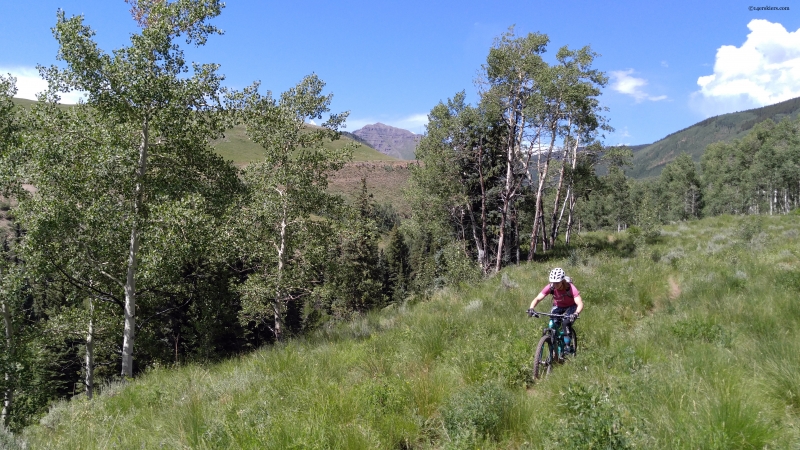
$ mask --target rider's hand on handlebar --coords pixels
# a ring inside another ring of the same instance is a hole
[[[532,309],[528,309],[527,312],[529,316],[530,317],[534,317],[538,318],[539,316],[539,314]]]
[[[575,313],[568,315],[569,322],[573,322],[579,318],[579,315]]]

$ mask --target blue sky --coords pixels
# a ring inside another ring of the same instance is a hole
[[[611,4],[595,0],[502,2],[490,0],[430,1],[281,1],[229,0],[221,16],[214,22],[226,35],[213,37],[205,47],[187,52],[193,61],[219,63],[230,87],[240,88],[260,79],[263,87],[277,93],[290,88],[305,75],[315,71],[327,84],[328,92],[334,93],[333,111],[350,110],[347,131],[378,121],[422,134],[427,114],[434,105],[465,89],[471,102],[478,101],[473,82],[494,39],[514,24],[517,34],[539,31],[552,40],[545,57],[551,61],[559,46],[579,47],[590,45],[600,56],[594,65],[611,77],[600,101],[609,108],[608,119],[616,131],[605,136],[606,144],[647,144],[709,116],[765,105],[800,96],[800,6],[784,0],[642,2],[622,1]],[[20,96],[28,97],[37,90],[34,66],[54,64],[57,47],[51,33],[58,7],[70,15],[84,14],[86,23],[96,31],[99,44],[106,52],[125,45],[136,27],[123,0],[40,0],[27,2],[0,0],[0,73],[10,72],[19,79]],[[750,6],[789,6],[790,10],[750,10]]]

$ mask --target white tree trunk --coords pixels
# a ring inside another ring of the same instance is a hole
[[[13,323],[11,317],[11,312],[7,302],[4,298],[0,306],[2,310],[5,332],[5,336],[7,351],[11,354],[13,347]],[[4,375],[6,386],[4,393],[3,403],[3,407],[0,413],[0,422],[4,426],[7,422],[7,420],[13,400],[13,389],[11,385],[11,375],[7,371]]]
[[[770,191],[767,197],[767,198],[769,205],[769,214],[770,216],[773,215],[773,201],[774,203],[773,196],[773,190],[774,189],[770,188]]]
[[[549,247],[553,248],[555,244],[557,236],[557,232],[563,213],[563,207],[561,210],[561,215],[559,215],[559,203],[561,203],[561,195],[564,183],[566,168],[570,158],[577,150],[568,153],[567,146],[571,138],[572,124],[571,116],[568,121],[568,133],[563,142],[562,155],[562,163],[559,172],[559,177],[554,200],[551,221],[551,229],[549,238]],[[576,138],[575,145],[576,150],[580,140]],[[580,129],[577,129],[576,136],[580,136]]]
[[[553,242],[555,242],[556,237],[558,233],[559,227],[560,229],[560,224],[563,218],[564,212],[569,201],[571,192],[571,187],[568,187],[562,206],[559,213],[557,221],[554,221]]]
[[[467,203],[467,210],[470,216],[471,225],[471,229],[477,252],[477,261],[481,268],[484,275],[488,274],[488,262],[486,256],[485,248],[483,244],[485,242],[478,236],[477,226],[475,216],[469,200]]]
[[[565,241],[567,246],[569,246],[572,233],[572,229],[574,224],[574,219],[573,217],[575,205],[575,198],[574,193],[570,188],[569,203],[569,210],[567,223],[567,227],[565,233]]]
[[[133,377],[133,357],[135,333],[135,320],[136,308],[135,301],[136,289],[135,280],[137,268],[139,243],[139,223],[143,200],[143,180],[146,170],[149,136],[148,122],[145,120],[142,132],[142,140],[140,146],[134,198],[134,217],[130,240],[128,256],[126,280],[124,288],[125,293],[123,342],[122,353],[122,377]]]
[[[512,194],[512,187],[514,184],[514,173],[513,168],[515,161],[516,132],[515,131],[513,141],[508,146],[506,154],[506,161],[507,165],[506,172],[506,181],[502,196],[503,205],[501,211],[501,217],[495,266],[495,272],[499,272],[501,266],[504,247],[505,233],[505,228],[509,213],[511,203],[513,199]]]
[[[536,242],[538,238],[539,222],[543,222],[543,195],[544,185],[552,152],[556,138],[556,133],[554,128],[551,132],[551,140],[545,159],[543,168],[538,166],[539,172],[539,176],[537,192],[536,196],[534,224],[532,230],[529,250],[528,261],[532,261],[536,251]],[[542,233],[546,233],[546,228],[542,225]]]
[[[88,329],[86,337],[86,346],[85,363],[86,367],[85,372],[85,380],[87,399],[93,399],[94,379],[94,354],[93,329],[94,305],[90,297],[89,302],[89,318]]]
[[[481,193],[481,235],[478,258],[484,275],[488,274],[490,263],[488,252],[487,223],[486,198],[485,182],[482,168],[483,154],[483,146],[479,146],[478,161],[478,170]]]
[[[278,249],[277,276],[277,282],[275,292],[274,315],[274,334],[276,341],[282,340],[283,330],[283,304],[284,300],[281,286],[284,268],[284,262],[287,238],[286,233],[288,224],[287,221],[287,209],[284,202],[283,212],[283,216],[281,220],[280,231],[280,241]]]
[[[789,189],[784,189],[784,201],[783,199],[784,207],[784,212],[785,214],[789,212],[788,190]]]

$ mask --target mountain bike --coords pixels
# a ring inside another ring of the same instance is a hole
[[[553,314],[528,310],[529,316],[539,317],[540,315],[549,317],[550,319],[547,327],[543,330],[541,338],[538,343],[533,362],[533,378],[536,380],[550,373],[554,362],[563,362],[567,356],[577,354],[578,344],[577,334],[573,325],[571,336],[566,335],[566,327],[561,325],[568,315]]]

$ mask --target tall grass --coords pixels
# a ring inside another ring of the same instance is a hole
[[[728,216],[670,226],[656,243],[639,248],[627,235],[588,234],[562,259],[514,267],[477,285],[439,291],[432,300],[414,305],[398,305],[317,332],[310,336],[209,367],[156,368],[130,384],[110,386],[92,402],[78,398],[55,405],[40,425],[27,429],[21,437],[33,448],[191,448],[195,449],[318,448],[607,448],[722,449],[800,448],[800,267],[800,224],[790,217],[765,217],[756,222]],[[551,266],[564,266],[582,293],[587,308],[576,325],[580,339],[580,354],[535,384],[530,376],[532,353],[545,323],[527,318],[523,312],[544,283]]]

